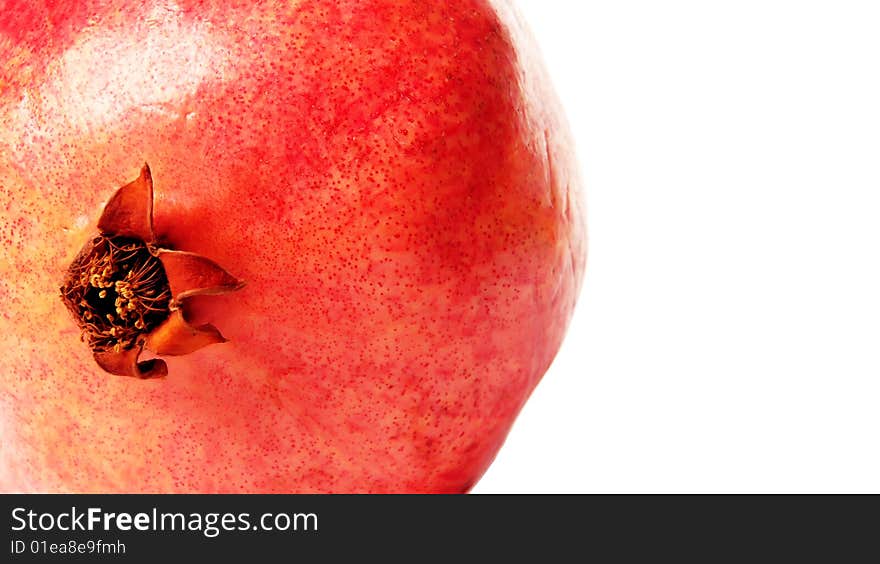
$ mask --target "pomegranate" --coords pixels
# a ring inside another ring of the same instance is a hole
[[[587,240],[571,136],[535,46],[513,6],[502,0],[271,0],[260,2],[226,0],[0,0],[0,359],[0,491],[83,492],[466,492],[491,463],[519,411],[560,347],[581,284]]]

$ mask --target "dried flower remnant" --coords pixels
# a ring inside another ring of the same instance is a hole
[[[152,218],[153,184],[149,166],[145,165],[137,179],[119,189],[107,204],[98,223],[99,234],[88,242],[70,266],[61,289],[62,299],[82,331],[82,338],[92,350],[96,362],[108,373],[145,379],[165,377],[168,365],[160,359],[137,361],[144,347],[158,355],[184,355],[208,345],[227,341],[213,325],[191,326],[186,318],[186,299],[198,295],[217,295],[239,290],[244,284],[210,259],[197,254],[160,247],[156,244]]]

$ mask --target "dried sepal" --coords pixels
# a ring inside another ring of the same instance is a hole
[[[147,336],[145,345],[148,350],[160,355],[179,356],[189,354],[206,346],[213,344],[222,343],[227,341],[215,327],[209,324],[196,327],[187,322],[182,310],[175,310],[166,321]]]
[[[139,362],[138,359],[144,346],[139,344],[133,348],[119,351],[95,351],[93,355],[98,365],[107,372],[115,375],[131,377],[139,379],[151,379],[164,378],[167,374],[167,364],[160,359],[151,359]]]
[[[99,230],[105,234],[115,236],[136,238],[148,244],[152,243],[154,239],[152,212],[153,202],[153,185],[150,167],[145,163],[139,177],[130,183],[120,188],[107,203],[98,224]]]
[[[156,255],[162,263],[175,300],[179,301],[197,295],[218,295],[228,293],[242,288],[245,284],[233,276],[213,261],[199,254],[188,252],[163,249],[158,249]]]

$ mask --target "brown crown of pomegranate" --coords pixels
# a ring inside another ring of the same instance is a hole
[[[186,299],[199,295],[217,295],[240,290],[245,284],[210,259],[194,253],[159,247],[153,229],[153,183],[149,166],[145,164],[138,178],[120,188],[106,204],[97,226],[100,233],[87,243],[69,267],[61,289],[62,299],[74,317],[99,366],[111,374],[147,379],[167,376],[167,364],[160,359],[138,360],[144,348],[157,355],[175,356],[188,354],[208,345],[227,341],[213,325],[192,326],[186,319]]]

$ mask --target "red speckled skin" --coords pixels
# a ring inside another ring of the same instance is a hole
[[[568,129],[531,39],[509,3],[480,0],[298,0],[0,1],[0,491],[83,492],[464,492],[474,484],[494,458],[520,409],[557,352],[579,292],[585,260],[585,236],[578,175]],[[208,255],[249,284],[237,294],[195,302],[196,317],[214,323],[231,341],[168,361],[168,379],[147,382],[105,374],[96,366],[58,295],[64,269],[94,231],[102,207],[116,188],[135,178],[146,160],[156,181],[155,230],[172,247]]]

